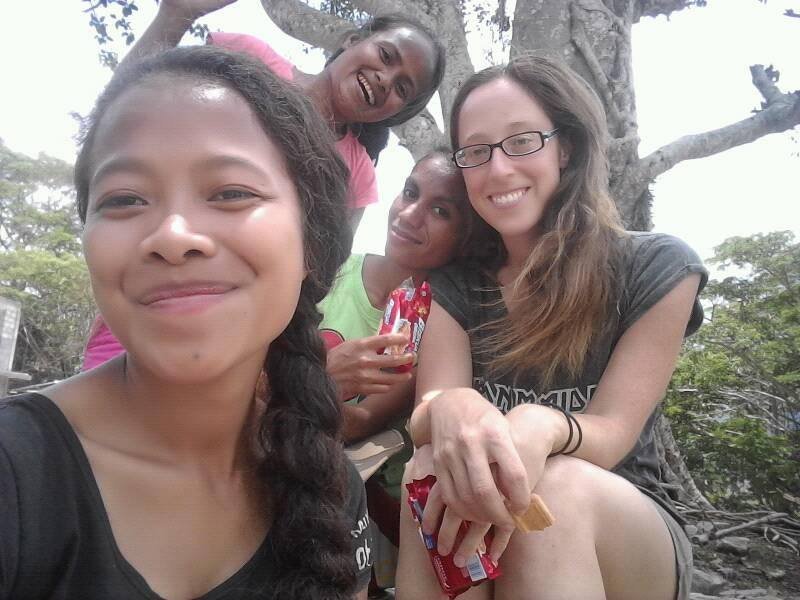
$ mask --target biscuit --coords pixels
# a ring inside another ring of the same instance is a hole
[[[531,501],[529,506],[525,513],[521,515],[511,514],[518,529],[523,532],[540,531],[554,524],[555,520],[549,510],[540,496],[534,493],[531,496]]]

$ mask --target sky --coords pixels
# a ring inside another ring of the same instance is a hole
[[[645,18],[633,28],[634,76],[642,156],[682,136],[716,128],[745,119],[762,99],[750,79],[749,64],[772,64],[781,72],[779,86],[783,92],[800,89],[800,20],[781,15],[786,8],[797,7],[795,0],[709,0],[707,7],[689,9],[673,14],[671,18]],[[112,72],[99,64],[97,45],[81,0],[7,0],[0,4],[0,54],[4,68],[0,90],[0,137],[12,150],[35,156],[41,151],[73,163],[77,125],[72,113],[86,114]],[[772,135],[712,157],[681,163],[657,179],[654,185],[654,231],[673,233],[688,242],[704,258],[711,258],[714,247],[727,238],[790,228],[800,238],[800,128],[793,131]],[[242,0],[204,19],[210,29],[248,33],[262,37],[302,70],[315,73],[322,68],[322,52],[305,48],[269,22],[259,0]],[[354,242],[354,251],[383,253],[388,208],[414,163],[409,154],[393,141],[380,157],[377,173],[381,201],[367,210]],[[139,0],[140,10],[132,25],[141,34],[156,10],[153,0]],[[124,43],[115,47],[124,54]],[[712,276],[725,276],[712,269]]]

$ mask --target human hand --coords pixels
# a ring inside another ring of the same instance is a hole
[[[451,509],[445,505],[442,499],[440,489],[435,482],[430,490],[423,514],[423,531],[430,536],[437,532],[436,523],[439,523],[436,539],[437,543],[437,552],[443,556],[449,555],[452,551],[454,564],[459,567],[464,567],[471,556],[480,550],[488,553],[491,559],[495,562],[499,560],[506,548],[515,529],[515,524],[497,524],[474,522],[466,522],[468,528],[462,539],[458,540],[459,531],[464,520]],[[493,529],[490,547],[486,548],[485,537],[491,528]],[[431,526],[428,522],[435,523]]]
[[[423,514],[423,528],[426,534],[433,534],[436,530],[436,525],[441,521],[437,541],[437,551],[442,555],[447,555],[455,550],[454,563],[462,568],[468,559],[484,544],[484,537],[492,525],[485,523],[470,522],[468,531],[456,549],[455,542],[462,519],[444,505],[439,486],[435,483],[431,488]],[[420,480],[434,472],[433,450],[431,444],[424,444],[415,450],[414,455],[408,464],[411,479]],[[488,550],[491,559],[497,562],[506,548],[514,529],[513,525],[494,526],[492,545]]]
[[[393,386],[409,380],[412,376],[411,372],[397,373],[386,370],[413,362],[413,354],[388,355],[376,354],[379,349],[387,347],[407,344],[409,338],[402,334],[383,334],[343,342],[328,351],[326,371],[335,381],[344,400],[360,394],[365,395],[388,392]]]
[[[191,22],[235,2],[237,0],[160,0],[160,6],[159,10],[172,16]]]
[[[443,502],[465,521],[512,525],[511,512],[523,513],[529,505],[531,489],[528,484],[527,473],[513,442],[509,424],[503,414],[476,391],[470,388],[454,388],[442,392],[428,402],[429,424],[435,471]]]
[[[423,517],[423,531],[433,533],[439,525],[438,550],[443,555],[455,551],[454,561],[461,566],[482,544],[486,533],[493,525],[494,537],[489,553],[493,560],[498,560],[507,546],[515,527],[511,512],[523,513],[530,503],[530,489],[525,468],[514,446],[509,425],[502,414],[474,390],[467,388],[456,388],[441,392],[418,408],[412,420],[416,430],[412,432],[415,440],[430,440],[434,472],[438,480],[431,490]],[[462,521],[470,521],[469,530],[457,548],[455,541]]]

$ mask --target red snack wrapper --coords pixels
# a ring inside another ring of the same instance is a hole
[[[397,288],[390,294],[378,333],[379,335],[389,333],[404,333],[408,335],[408,344],[384,348],[379,354],[386,354],[399,355],[418,352],[427,317],[430,311],[431,298],[432,294],[428,282],[424,282],[417,288],[408,286]],[[413,365],[409,363],[395,368],[395,372],[406,372],[411,370]]]
[[[429,492],[436,480],[435,475],[429,475],[421,480],[414,480],[406,486],[408,492],[408,503],[411,508],[412,515],[419,527],[420,535],[425,546],[442,590],[451,598],[455,598],[469,589],[486,581],[495,579],[502,574],[500,567],[492,561],[485,551],[480,550],[468,560],[466,566],[462,568],[457,567],[453,562],[453,555],[442,556],[437,552],[438,529],[442,524],[437,525],[437,531],[432,535],[427,535],[422,531],[421,526],[424,508],[427,502]],[[461,541],[470,527],[462,521],[456,539],[456,548]],[[492,534],[488,532],[484,538],[484,547],[490,547],[492,539]]]

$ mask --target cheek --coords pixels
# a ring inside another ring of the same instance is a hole
[[[438,260],[443,263],[447,262],[454,257],[456,251],[459,245],[463,224],[459,223],[449,223],[436,228],[435,233],[436,240],[430,252],[435,255]]]
[[[401,210],[402,206],[402,199],[399,197],[397,197],[390,206],[388,214],[388,221],[390,225],[397,216]]]
[[[466,191],[471,202],[474,202],[480,195],[480,189],[485,178],[481,173],[482,167],[476,167],[478,168],[466,169],[462,169]]]
[[[284,293],[291,297],[295,296],[306,274],[302,226],[299,214],[292,212],[273,219],[256,229],[250,238],[252,245],[247,245],[250,249],[259,248],[254,260],[257,264],[253,266],[268,283],[274,294]],[[271,293],[269,288],[266,293]]]
[[[95,294],[99,291],[103,284],[108,285],[123,268],[122,257],[129,255],[131,250],[126,243],[128,236],[124,230],[116,232],[107,227],[90,223],[85,226],[82,236],[83,253],[90,274]]]

